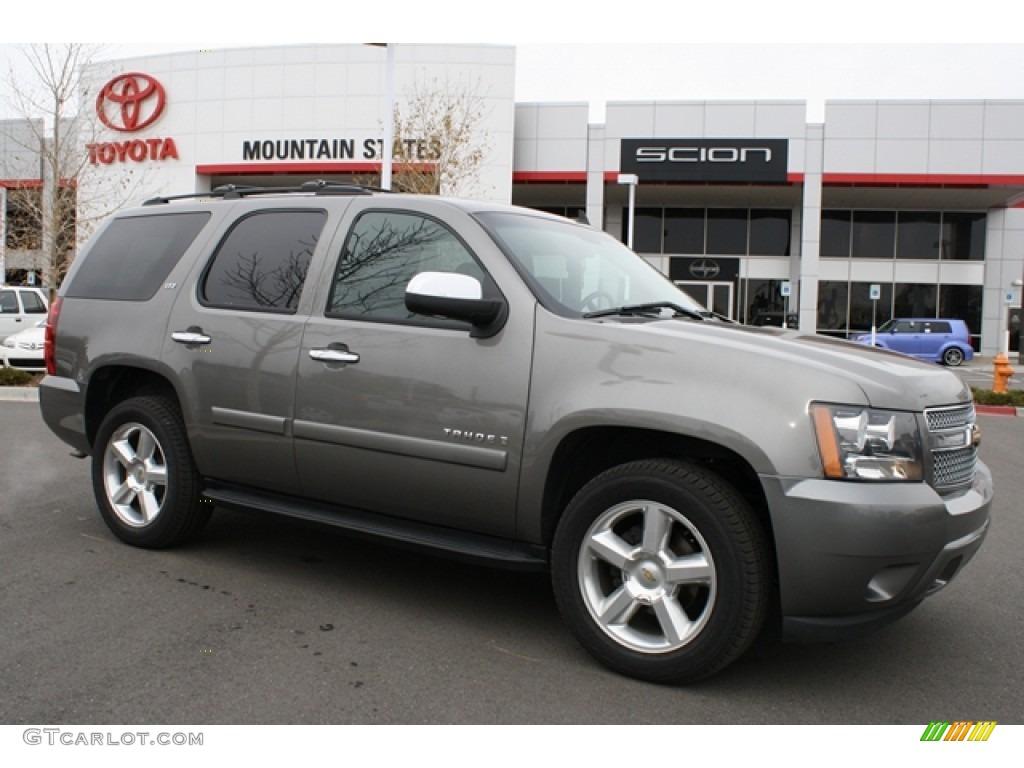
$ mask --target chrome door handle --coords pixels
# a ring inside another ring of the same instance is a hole
[[[354,364],[360,362],[360,355],[350,352],[346,347],[340,345],[337,347],[333,347],[313,349],[309,350],[309,357],[316,361],[327,363],[331,363]]]
[[[212,341],[211,337],[203,332],[201,328],[191,327],[184,331],[172,332],[171,338],[176,342],[188,345],[199,345],[208,344]]]

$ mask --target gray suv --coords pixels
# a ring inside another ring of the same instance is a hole
[[[157,548],[183,543],[201,531],[214,506],[265,510],[503,567],[547,570],[563,618],[586,650],[615,671],[655,682],[687,682],[721,671],[770,629],[788,641],[834,640],[886,625],[950,582],[980,547],[989,525],[992,477],[977,455],[978,434],[970,391],[954,374],[935,366],[812,334],[720,322],[622,244],[587,226],[531,210],[493,204],[390,194],[320,182],[293,191],[225,188],[206,195],[158,199],[109,219],[75,261],[50,314],[40,409],[51,430],[91,461],[98,509],[114,535],[135,546]]]

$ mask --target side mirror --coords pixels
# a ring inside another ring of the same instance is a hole
[[[424,272],[414,276],[407,286],[405,294],[405,305],[408,310],[417,314],[456,320],[470,323],[473,327],[470,335],[477,338],[485,338],[495,335],[501,328],[507,315],[507,305],[502,298],[483,298],[481,283],[474,277],[458,273]]]

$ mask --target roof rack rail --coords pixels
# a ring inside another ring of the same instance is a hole
[[[208,192],[153,197],[144,201],[143,206],[166,204],[173,201],[189,199],[220,198],[227,199],[240,199],[247,196],[268,194],[313,193],[317,195],[369,195],[375,193],[387,193],[391,190],[346,182],[319,179],[304,182],[298,186],[278,187],[249,186],[230,184],[219,186]]]

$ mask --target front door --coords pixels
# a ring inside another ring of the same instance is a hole
[[[298,367],[294,432],[297,465],[304,496],[393,516],[497,536],[514,534],[516,495],[524,436],[534,318],[515,317],[493,338],[472,338],[468,325],[410,314],[403,303],[407,282],[418,272],[461,272],[493,286],[478,260],[455,230],[424,214],[374,209],[369,205],[353,222],[336,261],[325,306],[311,315],[303,336]]]

